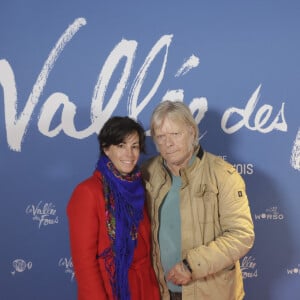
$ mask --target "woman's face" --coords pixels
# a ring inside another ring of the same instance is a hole
[[[188,163],[192,155],[194,150],[193,143],[195,136],[194,130],[182,122],[177,122],[170,119],[166,117],[162,123],[160,128],[155,128],[155,138],[156,144],[160,153],[167,163],[170,168],[178,168],[185,167]]]
[[[106,155],[107,155],[114,165],[117,170],[122,174],[125,175],[132,172],[137,163],[140,154],[139,139],[137,132],[136,132],[129,135],[125,138],[123,142],[117,145],[111,145],[103,150]]]

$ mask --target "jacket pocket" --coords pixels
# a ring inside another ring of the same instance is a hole
[[[218,193],[217,189],[211,186],[205,184],[200,187],[200,189],[195,193],[196,207],[198,223],[201,229],[202,235],[202,244],[206,244],[211,241],[216,239],[216,237],[220,235],[220,228],[218,210]]]
[[[201,280],[196,281],[197,293],[198,295],[202,295],[202,297],[207,297],[204,299],[212,299],[216,300],[223,299],[235,299],[234,292],[235,294],[236,278],[236,273],[235,266],[233,265],[215,274],[210,275]]]

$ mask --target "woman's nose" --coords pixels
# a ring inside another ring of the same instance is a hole
[[[134,152],[132,148],[130,147],[129,147],[125,149],[125,152],[127,156],[132,157],[134,154]]]

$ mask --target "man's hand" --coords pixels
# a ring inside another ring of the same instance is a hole
[[[192,275],[190,271],[186,268],[182,262],[181,262],[179,263],[178,263],[173,267],[172,268],[167,275],[167,280],[172,282],[173,284],[180,285],[185,285],[192,281]]]

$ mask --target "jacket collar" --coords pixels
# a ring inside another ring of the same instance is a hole
[[[199,165],[194,161],[193,163],[185,168],[182,168],[180,174],[180,175],[182,178],[182,188],[186,187],[188,184],[188,178],[187,174],[191,172],[195,169],[196,165]],[[204,155],[204,151],[200,145],[195,149],[194,155],[201,161],[202,160]]]
[[[196,156],[201,160],[204,154],[204,152],[201,146],[199,146],[199,148],[198,152]]]

